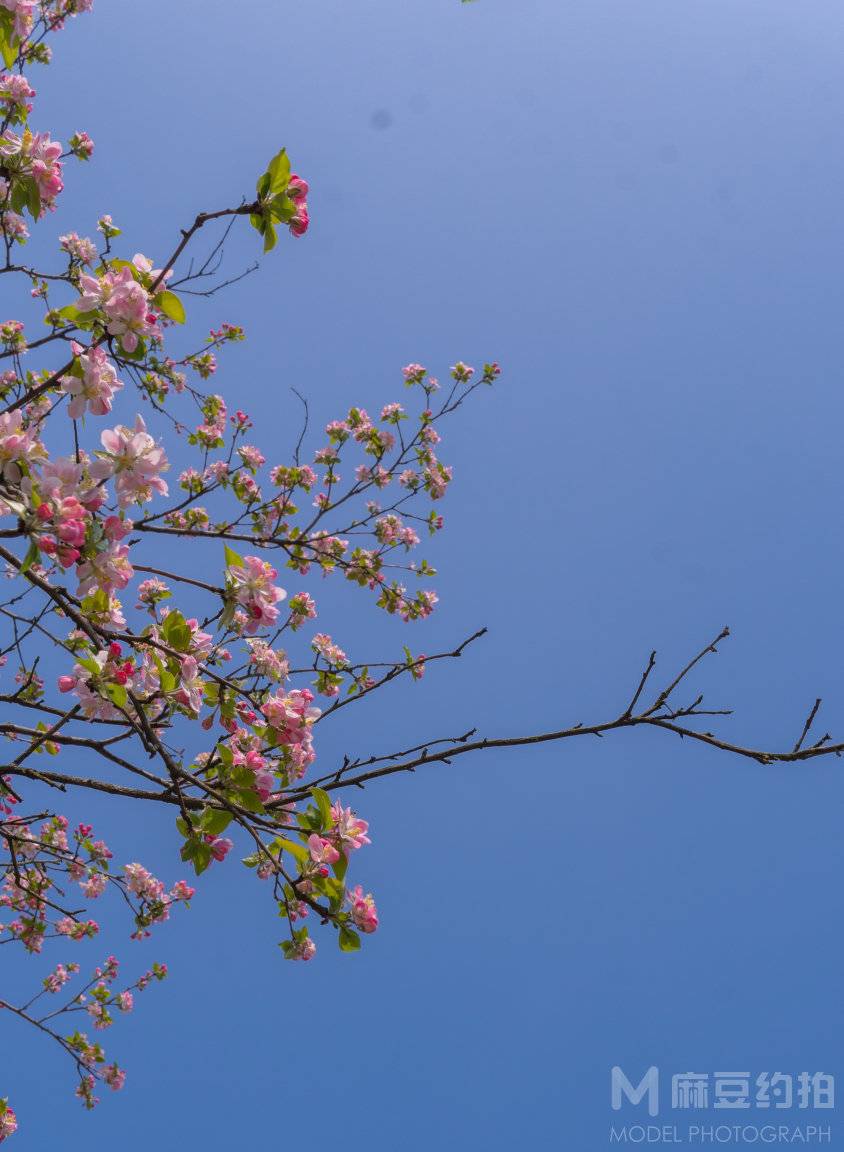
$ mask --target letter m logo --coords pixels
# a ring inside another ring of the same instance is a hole
[[[620,1067],[614,1066],[611,1071],[611,1101],[612,1109],[618,1111],[622,1106],[622,1093],[632,1105],[638,1105],[647,1092],[648,1104],[648,1113],[652,1118],[658,1114],[659,1078],[657,1066],[651,1066],[646,1072],[638,1085],[634,1087],[627,1078]]]

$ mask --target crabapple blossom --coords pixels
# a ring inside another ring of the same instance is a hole
[[[67,411],[70,418],[79,419],[88,411],[94,415],[101,416],[111,411],[113,395],[124,386],[118,379],[116,371],[102,348],[92,347],[86,355],[83,351],[82,346],[74,342],[72,346],[76,359],[73,367],[79,374],[64,376],[61,381],[62,388],[71,398]]]
[[[246,610],[247,620],[244,631],[251,636],[260,629],[272,627],[278,619],[279,612],[275,605],[286,597],[286,592],[273,584],[278,574],[271,564],[256,556],[245,556],[241,563],[227,565],[226,578],[232,593],[234,601]]]
[[[106,272],[101,276],[81,275],[79,281],[81,293],[74,305],[82,315],[97,313],[103,317],[106,329],[110,335],[118,338],[124,351],[128,353],[135,352],[141,339],[158,333],[158,318],[153,309],[149,294],[137,278],[133,265],[124,265],[119,270]],[[150,272],[151,267],[136,270]]]
[[[108,213],[98,217],[96,241],[68,226],[45,248],[54,258],[41,269],[7,262],[9,277],[20,276],[25,308],[0,325],[0,556],[12,591],[4,598],[7,638],[0,647],[0,668],[6,676],[4,734],[23,748],[0,775],[0,940],[35,956],[54,946],[80,956],[97,940],[113,905],[130,909],[130,938],[143,941],[195,894],[184,878],[166,885],[139,860],[113,864],[111,850],[85,821],[73,826],[50,805],[66,789],[154,804],[156,812],[173,812],[180,859],[198,875],[239,858],[263,881],[283,925],[282,956],[308,962],[317,952],[308,928],[334,935],[340,950],[352,951],[379,926],[375,898],[346,877],[357,851],[370,843],[369,826],[337,794],[354,783],[359,761],[337,765],[318,725],[398,676],[419,680],[424,665],[399,643],[386,661],[339,647],[328,625],[315,632],[314,577],[335,579],[391,617],[390,627],[427,618],[437,602],[429,563],[409,557],[443,522],[429,505],[444,496],[453,473],[440,454],[440,429],[473,388],[498,373],[454,365],[455,391],[436,408],[436,381],[414,362],[402,371],[406,383],[418,387],[419,411],[384,396],[368,409],[354,404],[328,421],[317,445],[305,433],[283,458],[279,430],[252,419],[243,387],[231,407],[207,383],[225,377],[227,346],[244,340],[243,329],[226,322],[171,343],[174,327],[187,322],[189,285],[216,272],[192,260],[197,232],[242,221],[254,227],[269,250],[279,224],[299,238],[310,229],[309,187],[281,149],[243,202],[197,215],[193,226],[175,231],[172,254],[159,262],[123,246],[120,228]],[[35,98],[28,65],[49,61],[47,39],[72,16],[90,9],[90,0],[0,0],[0,39],[8,69],[0,78],[0,224],[9,251],[48,219],[76,162],[93,158],[93,142],[86,132],[61,133],[68,146],[29,124]],[[37,987],[52,1009],[31,1019],[65,1048],[78,1072],[76,1094],[87,1109],[96,1105],[98,1085],[120,1090],[127,1075],[100,1043],[167,969],[158,962],[124,988],[113,956],[92,971],[61,954]],[[92,1032],[58,1030],[58,1017],[78,1012]],[[0,1142],[16,1130],[15,1112],[0,1103]],[[179,480],[172,496],[165,478],[172,460]],[[402,758],[377,755],[363,764],[392,765]],[[21,318],[43,311],[37,330]]]
[[[342,853],[348,856],[349,852],[356,850],[371,842],[367,834],[369,826],[367,822],[359,818],[350,807],[344,808],[342,804],[338,799],[331,807],[332,825],[330,832],[332,839]]]
[[[143,417],[137,414],[133,428],[121,425],[103,431],[100,436],[103,451],[98,451],[90,469],[91,476],[100,480],[114,478],[119,503],[122,509],[135,502],[141,504],[149,502],[155,494],[166,496],[169,488],[160,475],[170,467],[163,449],[147,431]]]
[[[18,1128],[17,1118],[14,1110],[10,1107],[5,1099],[0,1099],[0,1142],[2,1142],[15,1133]]]
[[[351,918],[357,928],[364,933],[373,933],[377,928],[379,922],[375,902],[371,894],[363,895],[362,886],[358,885],[346,894],[350,907]]]

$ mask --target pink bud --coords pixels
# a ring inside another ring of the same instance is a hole
[[[291,200],[303,200],[307,197],[309,190],[309,185],[304,179],[295,174],[291,175],[288,185],[287,194]]]

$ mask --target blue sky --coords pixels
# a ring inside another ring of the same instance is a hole
[[[356,402],[374,409],[401,396],[400,366],[417,359],[442,375],[455,359],[501,361],[503,381],[453,421],[444,455],[456,465],[445,532],[432,552],[442,609],[417,631],[377,619],[362,597],[325,589],[343,624],[325,621],[343,645],[388,653],[407,641],[430,652],[489,624],[483,646],[350,718],[325,738],[321,753],[371,752],[470,727],[502,735],[610,718],[627,701],[652,646],[667,673],[729,623],[734,636],[695,682],[713,704],[737,707],[727,731],[748,742],[792,745],[815,696],[825,697],[825,726],[842,733],[840,473],[843,355],[840,314],[844,13],[836,3],[503,0],[222,4],[216,1],[101,3],[56,42],[56,65],[38,76],[40,122],[61,136],[85,127],[98,143],[94,164],[72,171],[57,227],[89,232],[105,210],[124,228],[128,248],[160,257],[197,210],[236,202],[282,143],[311,184],[312,232],[281,249],[223,298],[191,306],[199,326],[226,319],[245,324],[250,342],[228,353],[218,384],[256,415],[264,442],[293,446],[300,426],[293,386],[308,394],[316,426]],[[3,1032],[3,1085],[21,1114],[20,1150],[223,1148],[278,1143],[417,1152],[434,1146],[491,1152],[544,1145],[596,1152],[608,1145],[610,1067],[766,1071],[841,1071],[841,764],[835,760],[786,769],[730,759],[656,733],[634,732],[599,741],[487,754],[386,783],[360,797],[375,842],[358,861],[362,880],[377,894],[383,928],[352,958],[325,947],[311,966],[281,962],[278,923],[263,890],[234,864],[208,873],[193,907],[136,954],[168,961],[173,975],[111,1039],[131,1075],[125,1092],[86,1117],[71,1096],[70,1069],[22,1030]],[[180,876],[170,816],[103,808],[100,821],[124,820],[122,854]],[[246,229],[227,254],[233,272],[251,259],[256,239]]]

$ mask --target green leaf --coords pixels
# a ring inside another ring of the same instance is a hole
[[[258,181],[257,190],[261,198],[283,192],[288,187],[291,171],[290,161],[284,148],[276,154],[270,162],[266,171]]]
[[[280,848],[288,852],[300,863],[305,863],[310,860],[310,856],[306,847],[302,844],[281,838],[275,842]]]
[[[177,295],[169,290],[165,290],[157,294],[154,298],[153,303],[165,316],[177,323],[184,324],[186,320],[186,314],[183,303]]]
[[[266,219],[264,227],[264,254],[270,251],[276,246],[277,240],[277,234],[274,224],[270,221]]]
[[[39,188],[36,182],[33,180],[26,183],[27,206],[32,217],[36,219],[40,216],[41,210],[41,200]]]
[[[11,68],[14,64],[18,55],[18,43],[15,42],[11,32],[11,20],[7,23],[4,19],[2,30],[0,30],[0,50],[6,67]],[[3,16],[11,16],[11,13],[4,13]]]
[[[224,545],[224,550],[227,567],[243,567],[244,563],[243,558],[235,551],[227,545]]]
[[[288,196],[282,193],[272,198],[269,205],[270,217],[274,220],[287,224],[297,212],[297,206]]]
[[[318,832],[322,830],[322,818],[317,808],[310,806],[304,812],[300,812],[297,817],[297,821],[302,828],[308,831],[316,831]]]
[[[69,304],[57,310],[59,316],[69,321],[76,321],[80,314],[80,313],[74,304]],[[78,361],[74,361],[74,365],[75,367]]]
[[[27,572],[32,565],[38,560],[40,553],[36,543],[32,540],[23,560],[20,570],[21,574]]]
[[[105,686],[105,690],[107,695],[114,705],[120,708],[125,708],[128,702],[128,694],[126,686],[114,683],[110,683]]]
[[[161,633],[168,646],[180,652],[184,652],[189,650],[192,638],[192,633],[181,612],[177,610],[169,613],[165,618],[161,628]]]
[[[212,858],[211,846],[206,842],[197,838],[190,838],[182,847],[180,854],[183,861],[192,863],[196,873],[198,875],[208,868]]]
[[[333,820],[331,810],[331,802],[330,798],[326,792],[318,787],[313,787],[311,792],[317,804],[322,820],[323,827],[329,828],[333,825]]]
[[[350,952],[359,950],[361,946],[360,938],[357,932],[345,926],[341,926],[339,933],[339,938],[338,942],[341,951]]]
[[[12,182],[11,195],[11,206],[14,212],[19,214],[26,205],[26,195],[21,180],[15,180]]]
[[[204,812],[200,821],[201,830],[211,835],[220,835],[228,826],[232,819],[231,813],[227,811],[218,809],[207,808]]]
[[[230,794],[231,801],[247,811],[258,814],[264,813],[265,809],[263,803],[255,790],[239,790]]]
[[[322,893],[329,898],[330,906],[332,910],[339,910],[343,902],[345,894],[345,887],[343,883],[335,878],[330,877],[320,877],[313,880],[314,886]]]

